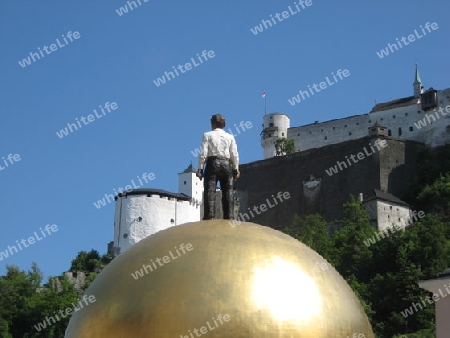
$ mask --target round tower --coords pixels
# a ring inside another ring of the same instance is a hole
[[[182,193],[173,193],[159,189],[136,189],[119,194],[115,198],[116,202],[115,209],[113,255],[115,256],[125,251],[138,242],[151,235],[162,230],[185,223],[200,220],[200,204],[189,196]]]
[[[287,138],[287,133],[290,126],[290,120],[287,114],[280,113],[272,113],[264,116],[263,121],[261,136],[261,146],[263,147],[264,159],[270,158],[276,155],[275,143],[278,138]]]

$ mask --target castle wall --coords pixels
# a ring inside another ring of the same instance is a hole
[[[272,199],[279,191],[283,192],[288,191],[291,197],[264,212],[255,215],[250,221],[276,228],[281,228],[291,223],[294,214],[304,215],[317,212],[323,214],[327,220],[333,220],[342,217],[342,205],[347,202],[350,194],[357,196],[361,193],[367,194],[374,189],[381,189],[387,187],[387,192],[402,198],[397,192],[404,192],[417,169],[416,158],[417,154],[424,146],[416,142],[400,140],[386,136],[387,146],[355,163],[348,165],[346,169],[341,162],[342,169],[330,176],[326,171],[337,165],[337,161],[344,162],[351,154],[356,155],[365,149],[371,154],[370,145],[377,139],[366,136],[358,139],[324,147],[250,163],[241,165],[241,177],[235,184],[239,201],[240,211],[244,211],[267,202],[267,198],[273,205]],[[393,178],[401,174],[403,178],[394,184]],[[406,155],[401,155],[406,150]]]
[[[423,111],[420,103],[396,108],[383,111],[376,111],[368,114],[360,115],[297,127],[288,129],[288,139],[293,139],[297,150],[303,151],[308,149],[321,147],[363,137],[367,134],[367,129],[376,122],[387,128],[391,136],[421,142],[433,147],[445,144],[450,141],[450,133],[446,127],[450,122],[450,113],[446,116],[442,116],[434,122],[428,123],[419,129],[415,124],[420,120],[424,119],[426,114],[432,114],[434,109]],[[444,108],[450,104],[450,89],[438,91],[437,95],[438,107],[435,109]]]
[[[288,139],[294,139],[296,149],[302,151],[314,148],[319,148],[328,145],[335,144],[363,137],[368,134],[368,128],[374,124],[369,122],[368,115],[359,115],[320,123],[319,122],[304,126],[290,128],[288,131]]]

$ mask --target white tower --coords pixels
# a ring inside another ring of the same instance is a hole
[[[190,197],[183,194],[178,194],[158,189],[137,189],[115,196],[116,201],[114,224],[114,240],[113,249],[114,255],[122,253],[138,242],[151,235],[162,230],[181,224],[200,220],[200,205],[192,202]]]
[[[191,164],[185,171],[179,174],[179,189],[180,193],[173,193],[159,189],[136,189],[120,194],[115,197],[116,203],[115,207],[114,228],[114,240],[112,246],[112,253],[114,256],[124,252],[132,246],[147,237],[162,230],[185,223],[190,222],[200,221],[203,188],[203,184],[195,175],[195,171]]]
[[[263,121],[263,130],[261,133],[261,145],[263,148],[264,155],[264,159],[270,158],[276,155],[275,143],[276,139],[281,138],[287,138],[287,132],[290,125],[290,120],[287,114],[279,113],[272,113],[264,116]]]
[[[178,190],[180,194],[184,194],[192,198],[192,201],[200,205],[202,204],[203,196],[203,182],[196,176],[196,172],[191,163],[188,168],[181,173],[179,173],[179,188]]]

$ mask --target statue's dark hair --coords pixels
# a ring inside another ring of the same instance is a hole
[[[216,115],[212,115],[211,119],[211,123],[215,125],[216,127],[220,128],[224,128],[226,125],[225,117],[223,115],[219,114],[214,114]]]

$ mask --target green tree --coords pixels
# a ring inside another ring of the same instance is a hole
[[[364,241],[373,236],[374,230],[370,223],[369,217],[366,211],[362,209],[360,201],[355,196],[350,196],[349,200],[343,207],[344,218],[336,222],[342,227],[333,234],[333,247],[334,251],[333,256],[336,269],[346,278],[351,276],[355,276],[359,282],[366,282],[371,269],[372,255],[370,248],[365,245]]]
[[[82,286],[81,291],[85,291],[90,285],[105,266],[109,264],[113,259],[110,255],[106,254],[100,257],[100,255],[97,250],[92,249],[90,252],[82,251],[78,253],[76,258],[72,260],[70,271],[80,271],[86,274],[85,284]]]
[[[108,255],[104,255],[100,257],[100,255],[97,250],[92,249],[92,250],[88,252],[84,251],[80,251],[75,259],[71,263],[70,271],[74,271],[93,272],[98,273],[113,259]]]
[[[7,266],[7,271],[5,276],[0,276],[0,337],[23,337],[30,338],[39,337],[58,338],[63,337],[70,318],[65,311],[72,308],[76,304],[80,295],[74,288],[65,276],[59,277],[50,277],[47,284],[42,285],[42,273],[34,262],[29,271],[22,271],[14,266]],[[58,279],[58,284],[54,281]]]
[[[297,239],[317,252],[329,261],[330,257],[330,251],[332,243],[327,231],[327,224],[323,217],[319,214],[313,214],[302,217],[300,217],[295,213],[291,226],[284,229],[284,232]]]
[[[450,172],[450,145],[444,145],[446,146],[437,147],[433,149],[427,149],[418,155],[417,163],[418,167],[418,173],[411,184],[408,192],[404,199],[412,205],[419,205],[423,211],[421,204],[417,199],[417,198],[425,186],[433,184],[440,176]]]
[[[7,321],[0,316],[0,337],[5,338],[12,338],[12,336],[9,332],[9,326]]]
[[[7,271],[6,275],[0,277],[0,316],[5,321],[6,321],[9,328],[9,333],[14,337],[23,337],[30,325],[28,313],[29,307],[29,303],[34,301],[36,297],[36,288],[40,286],[39,281],[41,276],[38,270],[34,269],[31,271],[20,271],[16,266],[7,266]]]
[[[440,177],[431,184],[426,184],[422,190],[419,194],[417,198],[418,204],[424,206],[425,211],[430,212],[435,212],[442,215],[450,216],[450,172],[448,172],[443,175],[441,173]]]
[[[280,156],[288,154],[293,153],[297,150],[295,150],[295,145],[294,140],[289,140],[285,138],[278,138],[275,143],[276,156]]]
[[[64,275],[58,279],[60,283],[53,283],[53,278],[50,279],[47,288],[36,294],[34,301],[29,304],[28,316],[30,324],[30,328],[25,337],[30,338],[46,336],[44,337],[55,338],[64,337],[65,330],[69,322],[71,315],[67,314],[66,309],[72,309],[77,305],[80,294],[76,292],[73,286]]]

